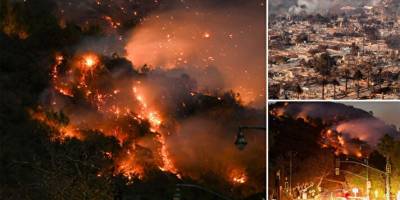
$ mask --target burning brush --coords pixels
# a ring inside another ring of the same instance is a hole
[[[73,137],[79,139],[84,139],[84,134],[80,133],[79,129],[87,128],[99,130],[105,134],[111,136],[116,137],[125,150],[123,154],[116,158],[117,173],[121,173],[131,179],[132,177],[142,178],[145,170],[142,166],[138,165],[136,161],[135,152],[139,146],[134,125],[148,128],[145,134],[150,134],[157,145],[155,152],[158,152],[159,161],[155,161],[160,169],[177,175],[179,176],[178,172],[169,156],[167,145],[165,140],[166,134],[162,128],[163,121],[158,111],[147,100],[140,81],[133,81],[131,87],[117,88],[113,86],[106,88],[98,81],[106,71],[99,55],[89,52],[73,57],[72,61],[67,62],[62,54],[56,54],[52,72],[53,89],[57,93],[53,96],[51,108],[57,109],[62,109],[58,105],[63,105],[67,101],[77,100],[86,102],[90,108],[87,112],[100,118],[92,120],[93,116],[85,118],[74,116],[74,110],[66,111],[70,114],[72,119],[69,124],[64,125],[48,118],[40,110],[32,114],[33,118],[38,120],[57,130],[60,135],[55,139],[64,139],[69,137]],[[69,69],[62,70],[66,64]],[[118,101],[123,95],[124,101]],[[125,100],[127,95],[130,100]],[[71,109],[74,109],[71,104]]]
[[[55,54],[53,67],[51,71],[52,86],[48,95],[49,102],[31,112],[32,118],[41,122],[55,131],[52,140],[62,142],[70,138],[85,140],[88,135],[87,130],[95,130],[99,133],[116,138],[122,150],[117,153],[103,152],[104,156],[114,161],[114,175],[121,174],[131,181],[145,178],[148,169],[158,169],[163,172],[173,174],[178,178],[189,177],[197,179],[203,170],[195,163],[203,151],[198,151],[203,143],[197,142],[185,148],[194,141],[213,140],[211,145],[217,144],[218,149],[222,147],[227,148],[218,155],[210,155],[209,161],[202,161],[202,167],[209,166],[211,170],[221,170],[212,162],[219,163],[218,166],[225,166],[232,170],[222,173],[220,178],[225,180],[230,186],[256,184],[250,181],[255,172],[248,171],[246,166],[233,160],[227,162],[225,156],[236,157],[245,152],[253,151],[256,146],[247,148],[244,152],[239,152],[232,143],[232,138],[224,136],[213,135],[207,131],[230,132],[214,123],[198,124],[198,119],[189,115],[208,115],[218,117],[221,123],[227,124],[232,123],[232,109],[243,109],[237,101],[237,96],[227,94],[214,97],[209,94],[205,95],[196,89],[196,85],[188,76],[174,77],[165,76],[166,72],[149,75],[147,71],[136,71],[126,60],[119,58],[107,58],[91,52],[87,52],[74,56],[70,56],[59,53]],[[190,131],[190,141],[186,141],[185,135],[178,135]],[[183,154],[192,154],[186,158],[187,166],[181,158]],[[186,151],[171,150],[171,144]],[[238,121],[231,125],[233,130],[237,129]],[[220,114],[229,116],[225,120]],[[190,120],[194,120],[196,124],[189,124]],[[245,163],[252,163],[245,158]],[[196,106],[202,109],[196,111]],[[261,168],[266,163],[261,162]],[[98,176],[103,176],[100,171]]]

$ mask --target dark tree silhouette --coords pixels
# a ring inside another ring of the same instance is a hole
[[[295,43],[304,43],[309,42],[309,35],[307,33],[303,32],[301,33],[297,36],[295,41],[297,42]]]
[[[383,72],[382,68],[379,68],[378,71],[374,76],[374,80],[375,84],[377,84],[380,92],[381,88],[382,90],[382,85],[384,82],[383,78],[382,77],[382,70]]]
[[[334,88],[333,95],[333,99],[336,99],[336,86],[340,86],[340,83],[336,78],[331,81],[331,82]]]
[[[332,74],[331,73],[336,65],[336,61],[330,56],[328,52],[323,52],[325,53],[320,54],[317,58],[313,60],[313,66],[316,71],[322,76],[321,87],[322,85],[322,99],[326,98],[325,97],[325,86],[327,82],[327,77]]]
[[[380,36],[380,34],[378,28],[375,26],[365,26],[364,29],[364,31],[366,35],[369,40],[374,41],[379,40]]]
[[[372,66],[370,63],[365,63],[367,64],[363,65],[367,74],[367,85],[368,89],[370,89],[371,83],[369,82],[371,82]]]
[[[281,89],[281,85],[279,84],[273,84],[274,85],[270,85],[268,88],[268,94],[270,99],[279,99]]]
[[[349,79],[351,79],[350,73],[351,75],[351,73],[349,69],[345,69],[344,72],[343,76],[345,79],[345,96],[349,95],[348,94],[348,83]]]
[[[357,81],[356,87],[357,99],[359,99],[360,89],[361,88],[360,84],[360,80],[362,80],[363,76],[362,72],[359,70],[357,70],[353,76],[353,79]]]
[[[357,56],[358,52],[359,52],[360,48],[353,42],[351,46],[351,53],[353,56]]]
[[[303,92],[303,90],[301,86],[299,86],[301,85],[297,83],[294,88],[294,90],[297,94],[297,98],[300,99],[300,96]]]

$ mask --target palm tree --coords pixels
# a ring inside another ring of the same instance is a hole
[[[291,86],[292,85],[287,84],[283,86],[283,89],[284,99],[289,99],[289,94],[288,94],[290,90]]]
[[[372,67],[371,63],[367,63],[364,65],[362,65],[363,69],[364,67],[367,74],[366,77],[368,91],[370,89],[371,83]]]
[[[382,84],[384,81],[382,78],[382,68],[379,68],[378,73],[378,77],[377,75],[378,80],[378,84],[380,91],[382,88]]]
[[[397,83],[396,81],[397,85],[396,90],[396,95],[399,96],[400,92],[400,73],[399,71],[396,75],[396,77]]]
[[[340,83],[336,78],[331,81],[333,82],[331,82],[334,88],[333,95],[333,99],[336,99],[336,86],[340,86]]]
[[[321,80],[322,90],[322,96],[321,94],[323,100],[324,98],[325,100],[325,86],[328,82],[325,77],[324,77],[322,81]]]
[[[349,69],[345,69],[344,71],[345,85],[345,96],[349,95],[348,94],[348,80],[351,79],[350,72],[350,70]]]
[[[300,99],[300,95],[303,93],[303,90],[299,84],[297,83],[295,86],[294,90],[297,94],[297,98]]]
[[[354,75],[353,78],[353,79],[357,81],[356,87],[357,95],[357,99],[359,99],[359,98],[360,86],[361,88],[359,81],[360,83],[360,81],[363,77],[363,75],[361,71],[359,70],[357,70]]]
[[[330,56],[328,52],[323,52],[314,62],[314,68],[322,77],[321,85],[322,87],[322,99],[326,98],[325,97],[325,86],[327,82],[327,75],[328,77],[331,73],[333,68],[336,64],[335,60]]]

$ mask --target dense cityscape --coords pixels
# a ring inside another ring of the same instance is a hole
[[[395,6],[398,2],[392,1],[378,1],[374,4],[349,5],[343,1],[336,1],[330,8],[316,8],[312,10],[305,4],[289,8],[288,12],[270,13],[268,26],[269,54],[268,65],[269,95],[270,99],[396,99],[400,96],[399,61],[400,37],[399,31],[400,25]],[[311,1],[298,1],[306,3]]]

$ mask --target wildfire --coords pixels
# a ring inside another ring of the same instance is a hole
[[[130,180],[131,180],[135,177],[141,179],[144,177],[144,168],[138,164],[137,164],[135,156],[131,153],[131,149],[130,149],[126,151],[126,155],[121,158],[121,160],[117,161],[117,173],[121,173]],[[134,151],[135,147],[133,145],[132,147],[132,151]]]
[[[327,129],[327,130],[322,131],[321,136],[322,136],[322,140],[321,145],[323,148],[332,148],[335,150],[335,154],[338,155],[342,154],[347,155],[351,155],[355,156],[359,158],[363,157],[363,152],[361,151],[359,146],[350,142],[346,140],[338,130]]]
[[[57,113],[51,115],[54,117],[52,117],[48,116],[51,114],[46,114],[39,109],[40,110],[36,111],[31,110],[29,111],[31,115],[32,119],[38,120],[53,129],[58,130],[58,135],[53,136],[52,140],[59,140],[63,141],[67,138],[75,138],[82,139],[83,137],[79,132],[79,130],[75,127],[69,124],[65,124],[57,117]]]
[[[179,173],[178,175],[177,172],[177,170],[174,165],[172,161],[169,157],[168,151],[167,150],[166,143],[164,135],[160,134],[157,138],[158,138],[158,140],[161,144],[161,150],[160,152],[163,163],[163,166],[159,166],[160,170],[164,171],[168,171],[172,173],[177,174],[178,177],[180,177]]]
[[[60,93],[66,96],[74,97],[73,96],[72,91],[68,88],[67,87],[63,88],[61,87],[55,86],[55,89]]]
[[[121,23],[116,21],[112,18],[109,16],[104,16],[103,18],[109,23],[112,28],[117,29],[121,24]]]
[[[82,62],[81,69],[84,70],[93,70],[99,62],[99,58],[96,54],[92,53],[89,53],[82,55]]]
[[[360,134],[357,134],[355,138],[352,134],[349,138],[345,131],[353,130],[356,126],[350,122],[342,122],[338,121],[336,115],[332,115],[332,121],[329,121],[334,124],[334,125],[321,131],[321,135],[320,144],[322,148],[329,148],[333,149],[336,155],[349,155],[361,158],[366,155],[369,151],[368,147],[361,150],[360,144],[351,140],[354,139],[358,139],[364,142],[367,137],[365,135],[360,133],[366,132],[365,129],[359,129]],[[281,117],[286,115],[290,115],[294,119],[303,119],[304,122],[310,124],[308,125],[316,126],[309,114],[313,112],[314,107],[310,106],[304,106],[300,109],[293,113],[289,114],[288,109],[289,103],[286,102],[283,106],[275,107],[269,112],[276,117]]]
[[[137,82],[138,86],[134,86],[133,85],[132,90],[135,96],[136,96],[136,100],[141,104],[141,115],[139,116],[146,116],[146,118],[150,123],[151,127],[150,128],[151,131],[156,132],[161,132],[156,136],[157,141],[161,144],[160,155],[160,156],[162,160],[162,165],[158,168],[163,171],[168,171],[172,173],[177,175],[179,177],[180,175],[176,172],[179,170],[177,170],[169,156],[169,154],[166,145],[165,132],[164,134],[160,128],[162,124],[162,120],[158,113],[158,112],[153,110],[148,107],[148,103],[146,103],[144,96],[141,92],[142,90],[139,86],[142,82]]]
[[[98,121],[89,117],[84,117],[83,119],[79,116],[65,124],[46,115],[46,111],[40,110],[31,116],[32,118],[40,121],[56,130],[57,134],[51,139],[64,141],[67,138],[76,138],[81,140],[85,140],[85,132],[81,131],[87,129],[88,127],[92,130],[98,130],[105,135],[115,137],[123,149],[121,153],[113,155],[111,152],[103,152],[105,158],[113,159],[115,163],[115,175],[122,174],[132,181],[136,178],[140,179],[144,177],[146,172],[145,168],[146,164],[140,153],[142,146],[141,141],[137,140],[136,136],[134,124],[137,123],[149,122],[149,126],[147,130],[152,133],[152,139],[157,145],[151,147],[143,146],[145,149],[150,148],[154,154],[154,163],[160,170],[174,174],[179,178],[181,178],[179,171],[174,165],[174,161],[171,157],[168,147],[167,138],[170,133],[167,130],[164,117],[165,117],[155,102],[150,95],[147,83],[140,80],[133,80],[128,88],[112,85],[108,88],[99,87],[96,83],[101,64],[100,56],[92,52],[89,52],[73,56],[68,60],[69,56],[58,53],[55,54],[53,67],[51,72],[52,82],[52,88],[56,91],[58,95],[67,96],[74,99],[85,102],[93,108],[96,115],[100,117]],[[235,184],[244,184],[247,180],[247,174],[242,170],[239,171],[235,170],[228,178]],[[64,106],[64,101],[52,97],[50,106]],[[118,101],[121,94],[130,100]],[[196,92],[190,95],[196,95]],[[138,148],[139,143],[141,147]]]
[[[72,126],[65,126],[67,127],[62,127],[61,126],[60,131],[62,134],[60,137],[61,140],[63,140],[67,138],[81,138],[81,136],[78,130],[79,129],[77,129]]]
[[[67,96],[73,97],[73,95],[71,89],[64,84],[63,81],[60,80],[59,71],[58,73],[59,67],[63,62],[64,60],[64,56],[60,53],[56,53],[55,58],[55,63],[52,67],[51,76],[54,87],[55,90],[64,95]]]
[[[149,112],[148,114],[148,118],[150,122],[153,127],[158,127],[160,126],[162,122],[158,114],[159,113],[152,111],[154,112]]]
[[[242,184],[246,183],[248,178],[245,171],[243,170],[237,169],[235,169],[231,171],[230,176],[231,181],[235,184]]]

